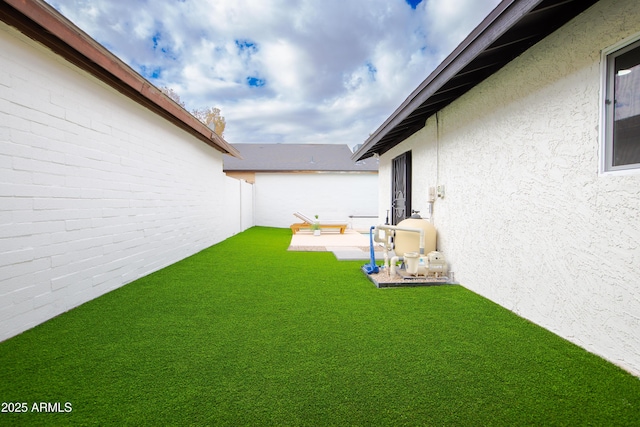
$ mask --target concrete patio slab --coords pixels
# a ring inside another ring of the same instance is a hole
[[[432,277],[411,277],[400,271],[398,275],[390,276],[388,271],[385,269],[380,269],[379,273],[368,274],[363,270],[363,274],[378,288],[414,287],[432,286],[451,285],[456,285],[456,283],[452,273],[449,277],[442,277],[438,278]]]
[[[320,251],[333,252],[338,260],[368,260],[370,257],[370,252],[369,235],[360,233],[356,231],[348,229],[344,233],[323,231],[320,236],[314,236],[311,231],[301,231],[292,235],[292,239],[288,251]],[[376,252],[381,254],[382,248],[376,245]]]
[[[357,247],[364,246],[369,247],[369,236],[350,229],[346,229],[343,235],[336,231],[322,231],[321,235],[317,236],[314,236],[312,231],[306,230],[302,230],[292,235],[290,247],[346,247]]]
[[[368,248],[366,250],[361,247],[327,247],[327,251],[333,252],[338,260],[370,260],[370,252]],[[382,252],[379,253],[382,254]]]

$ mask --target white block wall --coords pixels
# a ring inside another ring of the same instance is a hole
[[[224,180],[224,192],[219,202],[222,208],[223,222],[231,234],[236,234],[253,226],[253,206],[254,202],[253,185],[241,180],[229,177],[225,175]]]
[[[445,185],[445,197],[435,202],[434,220],[439,233],[438,243],[461,284],[640,376],[640,182],[640,174],[599,175],[599,117],[602,50],[640,31],[640,8],[635,0],[603,0],[498,72],[430,120],[424,129],[380,158],[380,213],[387,209],[390,192],[391,158],[412,149],[413,161],[413,205],[426,211],[428,186]]]
[[[239,220],[240,195],[228,203],[232,193],[240,188],[222,174],[222,154],[85,73],[4,24],[0,24],[0,192],[0,340],[8,338],[69,309],[199,251],[253,224],[247,219]],[[235,215],[235,222],[229,226],[230,218]]]
[[[292,224],[301,221],[292,214],[299,211],[308,216],[319,215],[320,220],[345,220],[354,228],[367,228],[378,223],[378,219],[350,219],[351,215],[365,216],[377,214],[378,204],[378,174],[342,173],[256,173],[255,182],[255,224],[276,227],[288,227]]]

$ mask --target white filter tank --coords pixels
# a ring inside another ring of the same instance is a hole
[[[422,218],[416,214],[400,222],[397,226],[407,228],[420,229],[424,230],[424,238],[423,245],[420,244],[420,234],[415,232],[411,232],[399,230],[395,231],[394,246],[395,254],[400,257],[404,257],[406,253],[415,252],[419,254],[421,245],[424,248],[424,255],[436,250],[436,239],[437,235],[435,227],[428,221]]]

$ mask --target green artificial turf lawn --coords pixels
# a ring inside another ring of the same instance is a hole
[[[29,412],[16,414],[0,413],[1,425],[256,425],[361,426],[394,425],[516,426],[527,425],[638,425],[640,421],[640,380],[460,286],[378,289],[360,272],[361,262],[340,262],[330,253],[287,252],[290,230],[255,227],[174,265],[136,281],[0,344],[0,395],[2,402],[27,402]],[[32,413],[33,402],[71,403],[71,413]]]

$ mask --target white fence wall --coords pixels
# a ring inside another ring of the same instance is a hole
[[[293,216],[294,212],[299,211],[309,216],[318,215],[321,220],[347,220],[353,228],[366,228],[379,222],[377,218],[350,218],[350,216],[368,216],[377,214],[378,206],[378,173],[362,174],[346,173],[256,173],[255,182],[255,224],[276,227],[287,227],[300,220]]]
[[[254,189],[254,185],[241,180],[240,190],[239,188],[240,193],[239,216],[241,219],[241,227],[240,231],[243,231],[255,225],[254,218],[254,202],[255,198]]]
[[[222,154],[90,76],[4,24],[0,24],[0,233],[0,340],[5,339],[100,295],[195,253],[252,225],[250,209],[241,209],[241,200],[252,207],[248,200],[251,189],[245,184],[232,183],[222,172]]]
[[[254,225],[253,218],[253,184],[250,184],[245,181],[229,177],[225,175],[224,180],[224,191],[223,198],[219,201],[221,206],[224,219],[224,223],[231,235],[234,235],[251,227]]]

